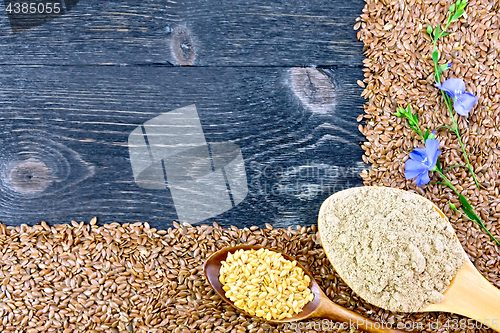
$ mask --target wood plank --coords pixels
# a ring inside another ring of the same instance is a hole
[[[0,86],[0,220],[8,225],[33,224],[43,220],[52,223],[63,223],[71,219],[88,221],[96,215],[101,223],[147,221],[154,227],[168,227],[178,216],[169,190],[144,189],[138,186],[133,174],[129,152],[129,135],[143,124],[165,113],[195,104],[206,142],[212,143],[232,143],[241,149],[249,194],[235,207],[203,222],[242,226],[261,225],[267,222],[282,227],[314,223],[321,202],[330,194],[343,188],[362,185],[358,174],[364,167],[358,142],[363,139],[357,128],[356,117],[363,112],[359,88],[355,82],[364,75],[359,68],[332,68],[319,70],[312,68],[219,68],[137,67],[45,67],[1,66],[0,73],[3,79]],[[149,128],[144,125],[152,153],[155,144]],[[226,177],[233,177],[227,169]]]
[[[12,32],[10,23],[3,2],[0,2],[0,64],[53,65],[96,65],[163,64],[167,65],[171,52],[169,39],[170,27],[179,21],[177,5],[174,0],[149,0],[102,1],[92,0],[78,2],[74,7],[64,15],[56,18],[40,26],[18,32]],[[66,0],[66,6],[70,3]]]
[[[362,65],[362,43],[357,40],[353,26],[364,5],[362,0],[309,1],[297,0],[264,2],[254,0],[214,1],[183,0],[178,2],[171,0],[128,0],[117,2],[109,1],[81,0],[71,11],[40,26],[14,33],[11,29],[3,3],[0,3],[0,64],[55,65],[90,65],[103,64],[126,65],[149,64],[211,66],[305,66]]]
[[[262,2],[258,0],[212,1],[183,0],[179,13],[182,24],[191,35],[197,56],[194,64],[205,66],[229,65],[236,66],[264,66],[363,65],[362,42],[357,40],[356,33],[353,29],[356,17],[361,15],[365,2],[361,0],[335,0],[331,1],[305,0],[279,0]],[[177,63],[173,58],[172,63]]]

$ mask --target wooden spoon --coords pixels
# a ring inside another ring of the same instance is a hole
[[[444,300],[439,303],[429,305],[416,312],[430,312],[437,311],[448,312],[462,315],[476,320],[483,324],[483,327],[489,326],[495,331],[500,332],[500,290],[496,288],[483,277],[477,270],[469,259],[464,250],[465,261],[463,265],[459,270],[444,293]],[[351,188],[346,190],[340,191],[331,196],[345,197],[354,193],[358,188]],[[425,197],[415,194],[423,200],[431,203],[436,210],[449,223],[444,213],[433,203]],[[407,192],[399,189],[391,188],[391,190],[405,192]],[[319,228],[321,240],[321,222]],[[455,240],[460,244],[457,238],[455,234]],[[320,210],[320,215],[323,208],[323,204]],[[479,329],[482,325],[476,325]],[[455,328],[460,328],[459,325]]]
[[[465,261],[463,265],[457,272],[451,283],[443,294],[445,297],[442,302],[435,304],[431,304],[420,310],[422,312],[428,312],[437,311],[448,312],[462,315],[474,319],[500,333],[500,290],[495,287],[479,273],[464,251]],[[437,206],[433,204],[434,208],[449,222],[445,215]],[[457,237],[455,236],[456,241],[459,242]],[[428,201],[428,199],[421,197]]]
[[[285,318],[281,320],[270,320],[271,323],[283,323],[308,319],[313,318],[321,318],[330,319],[339,322],[347,323],[346,328],[353,327],[365,332],[378,333],[398,333],[404,333],[401,331],[384,327],[381,323],[375,322],[356,313],[334,303],[324,294],[310,272],[309,272],[297,261],[297,266],[301,268],[310,277],[311,281],[309,287],[314,295],[314,299],[305,305],[302,311],[289,318]],[[248,250],[252,249],[256,250],[267,247],[252,245],[241,245],[243,246],[228,247],[216,252],[209,257],[204,265],[204,273],[207,280],[216,293],[229,304],[236,309],[243,312],[245,310],[236,307],[232,301],[225,296],[225,292],[219,279],[219,274],[222,261],[226,260],[228,253],[233,253],[239,249]],[[286,260],[295,261],[292,257],[280,252]],[[278,250],[267,248],[272,251],[279,252]],[[265,320],[263,317],[259,319]]]

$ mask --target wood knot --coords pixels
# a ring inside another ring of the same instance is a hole
[[[79,154],[57,141],[47,134],[43,135],[27,132],[17,136],[9,136],[5,138],[0,146],[0,194],[4,199],[9,197],[10,202],[4,201],[4,204],[18,205],[23,202],[18,199],[23,198],[29,199],[24,209],[30,208],[30,199],[41,194],[44,196],[53,194],[94,175],[94,167],[81,159]]]
[[[295,67],[290,70],[291,86],[293,91],[303,104],[312,110],[321,113],[325,113],[332,110],[336,103],[336,88],[329,76],[322,71],[315,68],[310,68]]]
[[[178,26],[173,29],[172,36],[172,40],[171,45],[173,54],[177,61],[181,66],[189,66],[193,65],[195,60],[196,56],[195,46],[190,32],[186,26]]]
[[[7,171],[7,180],[11,185],[13,190],[26,194],[30,193],[34,194],[35,193],[43,192],[46,188],[50,186],[54,179],[51,170],[46,166],[44,162],[34,159],[29,159],[13,165],[11,169]]]

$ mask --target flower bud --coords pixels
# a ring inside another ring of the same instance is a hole
[[[434,130],[429,134],[428,139],[435,139],[436,135],[435,134],[435,130]]]

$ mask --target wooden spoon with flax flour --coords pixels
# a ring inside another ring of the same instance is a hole
[[[321,206],[318,219],[318,226],[321,242],[328,258],[338,273],[354,292],[371,304],[391,311],[404,312],[423,312],[440,311],[458,314],[477,320],[473,327],[489,327],[500,333],[500,291],[487,281],[476,269],[469,259],[459,242],[450,223],[442,211],[428,199],[413,193],[393,188],[364,186],[338,192],[329,197]]]

